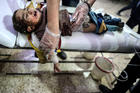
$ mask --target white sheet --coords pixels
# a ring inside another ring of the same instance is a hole
[[[66,36],[68,37],[62,37],[62,46],[61,44],[62,49],[72,49],[85,50],[102,51],[120,52],[131,52],[133,51],[134,53],[134,48],[140,48],[140,35],[139,35],[133,31],[126,25],[125,24],[123,31],[121,32],[116,31],[114,32],[106,32],[105,34],[99,35],[91,33],[87,33],[75,32],[72,34],[72,37]]]
[[[1,37],[0,42],[0,44],[8,47],[12,47],[11,48],[15,46],[17,32],[14,30],[12,22],[12,16],[14,11],[20,7],[21,8],[25,7],[24,6],[24,0],[0,0],[0,39]]]

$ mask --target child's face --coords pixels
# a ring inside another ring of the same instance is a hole
[[[23,21],[29,25],[33,25],[33,26],[38,24],[41,18],[41,12],[39,10],[31,8],[24,8],[26,9],[21,9],[16,12],[16,18],[17,18],[22,21]]]

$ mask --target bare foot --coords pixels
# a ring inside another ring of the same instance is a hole
[[[58,66],[60,64],[57,63],[55,64],[54,65],[54,72],[57,72],[55,73],[60,72],[61,72]]]

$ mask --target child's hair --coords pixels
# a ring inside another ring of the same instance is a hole
[[[16,18],[16,14],[18,10],[17,9],[14,13],[12,18],[13,24],[14,29],[19,32],[22,33],[26,34],[30,32],[27,31],[27,26],[28,28],[27,23],[24,22],[24,20],[18,20],[20,19]]]

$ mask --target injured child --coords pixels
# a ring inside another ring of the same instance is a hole
[[[60,36],[55,35],[49,31],[47,27],[46,28],[47,20],[47,11],[46,7],[39,9],[38,7],[37,9],[31,8],[19,9],[14,12],[12,20],[13,20],[13,25],[16,31],[18,31],[18,32],[30,35],[33,31],[37,37],[39,41],[46,39],[48,42],[44,42],[46,43],[46,46],[40,45],[39,49],[36,52],[39,50],[43,50],[44,51],[43,52],[40,52],[38,56],[40,61],[42,62],[46,60],[46,59],[50,59],[54,64],[55,62],[54,69],[56,72],[60,71],[58,67],[58,63],[59,61],[57,57],[55,51],[55,47],[54,49],[53,44],[58,42],[60,40],[59,37]],[[123,23],[118,19],[114,19],[116,20],[111,19],[109,15],[102,16],[101,14],[99,15],[98,15],[93,12],[89,12],[89,17],[88,15],[81,25],[78,28],[73,25],[74,19],[71,18],[72,14],[68,13],[68,11],[66,10],[61,10],[60,12],[59,19],[61,35],[64,36],[70,36],[73,34],[71,33],[76,31],[87,32],[94,32],[98,34],[100,34],[105,32],[108,30],[112,31],[122,29],[123,25]],[[45,54],[49,54],[45,52],[44,52],[45,49],[45,51],[51,48],[53,50],[48,51],[50,52],[51,51],[52,55],[51,57]],[[47,28],[47,39],[46,38],[42,39],[43,35],[46,31]],[[28,40],[31,40],[30,36],[28,36]],[[106,25],[105,22],[108,22],[109,25]],[[30,45],[36,50],[32,44]],[[59,44],[55,44],[58,45],[59,47]],[[104,18],[105,20],[103,20]],[[47,49],[46,47],[47,45]],[[106,19],[105,18],[106,16]]]
[[[39,9],[39,8],[36,9],[32,7],[26,7],[28,8],[20,9],[16,10],[13,15],[12,19],[13,21],[13,25],[16,31],[21,32],[19,33],[27,34],[28,36],[28,40],[30,44],[34,49],[36,52],[40,62],[43,63],[47,61],[45,60],[49,60],[52,61],[54,64],[54,70],[55,72],[59,72],[61,70],[58,67],[59,64],[58,63],[59,61],[56,55],[55,49],[58,44],[57,44],[59,40],[60,36],[60,34],[55,34],[49,30],[46,24],[47,24],[47,11],[46,7],[43,7]],[[37,48],[32,44],[31,39],[32,39],[31,37],[31,33],[34,32],[40,42],[41,42]]]
[[[72,34],[72,32],[78,32],[76,31],[85,32],[92,32],[98,34],[102,34],[106,32],[107,31],[122,31],[122,29],[124,25],[123,21],[122,23],[121,20],[120,18],[112,18],[110,15],[106,14],[104,16],[100,13],[98,14],[94,13],[96,12],[90,11],[84,20],[81,24],[80,26],[77,26],[79,27],[73,25],[73,23],[75,20],[76,19],[72,19],[72,14],[70,13],[66,10],[61,10],[60,13],[59,18],[61,33],[62,36],[68,36],[66,35],[71,36]]]

